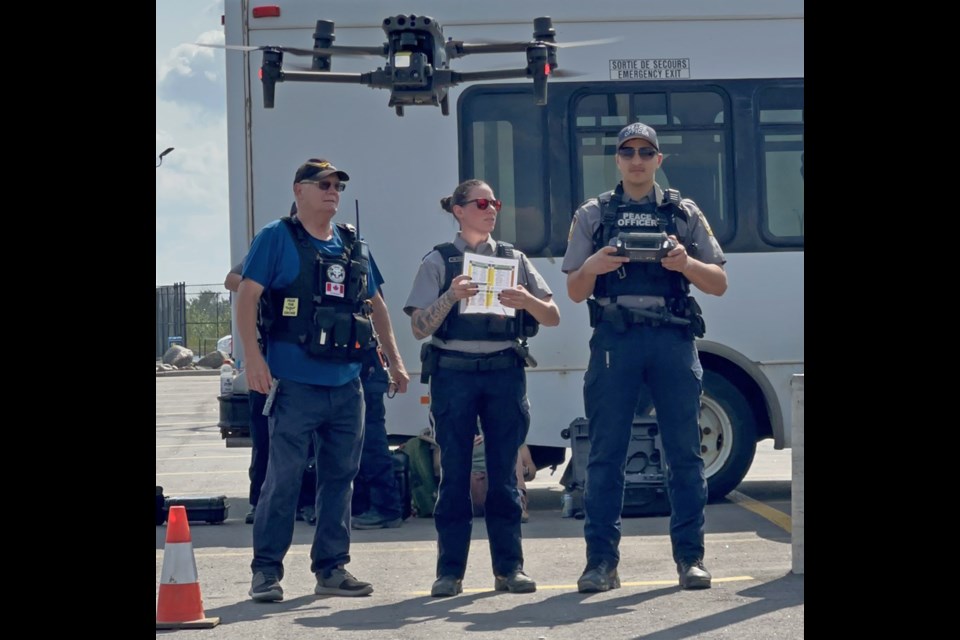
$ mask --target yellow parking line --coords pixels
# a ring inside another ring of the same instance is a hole
[[[761,516],[787,532],[792,534],[792,522],[791,517],[778,510],[764,504],[737,491],[733,491],[726,497],[744,508]]]

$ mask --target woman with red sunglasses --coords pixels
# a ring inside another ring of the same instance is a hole
[[[432,338],[422,351],[423,370],[422,383],[429,379],[431,403],[430,415],[440,453],[441,478],[434,515],[438,538],[437,578],[430,592],[435,598],[460,594],[467,561],[472,529],[471,474],[474,437],[482,424],[488,485],[484,514],[490,547],[495,590],[521,594],[536,591],[536,582],[524,572],[521,539],[522,508],[515,470],[519,447],[524,443],[530,425],[524,366],[534,363],[526,351],[526,339],[536,333],[539,325],[557,326],[561,316],[546,282],[523,253],[491,237],[502,205],[487,182],[475,179],[462,182],[451,195],[441,199],[441,207],[452,214],[461,227],[452,243],[438,244],[422,261],[403,311],[410,315],[413,333],[417,339]],[[479,286],[467,275],[461,275],[464,252],[518,259],[517,285],[502,290],[498,297],[501,307],[517,310],[513,316],[488,313],[461,313],[460,302],[478,294]]]

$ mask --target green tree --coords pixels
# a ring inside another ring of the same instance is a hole
[[[231,333],[231,310],[229,292],[204,291],[188,297],[186,313],[187,331],[186,342],[188,347],[196,354],[202,356],[216,348],[216,343],[219,338]]]

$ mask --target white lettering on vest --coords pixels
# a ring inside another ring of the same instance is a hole
[[[617,222],[618,227],[657,227],[657,223],[655,217],[650,213],[641,213],[625,212]]]

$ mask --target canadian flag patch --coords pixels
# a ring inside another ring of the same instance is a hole
[[[325,294],[327,295],[339,297],[343,298],[345,295],[345,285],[341,283],[325,282]]]

